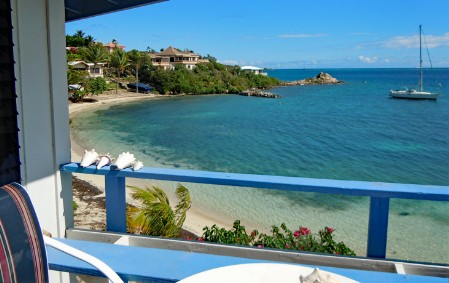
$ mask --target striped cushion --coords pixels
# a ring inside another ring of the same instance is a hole
[[[24,188],[20,185],[16,183],[11,183],[0,188],[0,282],[48,282],[48,267],[45,248],[42,233],[36,215],[29,197]]]

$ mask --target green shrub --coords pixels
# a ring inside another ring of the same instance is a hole
[[[280,85],[280,80],[267,76],[257,75],[248,71],[243,71],[237,66],[228,66],[215,62],[198,64],[193,70],[189,70],[180,65],[176,66],[174,70],[164,70],[157,68],[143,68],[139,76],[142,82],[152,85],[159,93],[164,94],[168,93],[173,94],[209,94],[232,93],[237,93],[249,88],[268,88]]]
[[[108,86],[106,80],[100,77],[96,77],[98,78],[89,78],[86,82],[85,87],[85,91],[93,95],[97,95],[102,93],[107,90],[108,90]]]
[[[87,93],[85,92],[87,91],[81,90],[75,90],[70,96],[70,100],[73,102],[78,102],[82,100]]]
[[[342,242],[337,243],[333,238],[334,228],[326,227],[319,231],[317,235],[312,234],[309,228],[300,226],[293,233],[283,222],[280,227],[272,226],[270,235],[260,233],[256,230],[252,231],[249,235],[246,231],[245,227],[240,224],[240,220],[236,220],[233,225],[233,228],[229,230],[213,225],[210,229],[207,225],[203,230],[203,236],[197,240],[226,244],[234,244],[254,246],[261,248],[270,248],[296,250],[323,253],[346,255],[355,255],[354,251],[349,248]]]

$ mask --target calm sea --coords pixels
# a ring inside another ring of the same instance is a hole
[[[449,69],[437,69],[432,72],[425,71],[425,90],[438,90],[442,93],[437,101],[418,101],[390,99],[387,92],[391,89],[416,86],[419,72],[415,69],[331,69],[327,70],[269,70],[268,74],[285,81],[297,80],[317,75],[319,71],[325,71],[346,83],[338,85],[299,86],[277,88],[270,90],[283,97],[279,99],[268,99],[230,95],[189,96],[157,99],[115,106],[108,109],[84,113],[72,122],[75,137],[88,149],[93,147],[99,152],[109,152],[116,156],[123,151],[131,151],[148,166],[153,166],[227,172],[333,179],[440,185],[449,185]],[[361,255],[365,254],[369,199],[307,193],[298,193],[223,187],[200,185],[188,184],[192,194],[192,199],[207,210],[213,210],[225,216],[265,229],[285,222],[292,229],[300,225],[309,226],[315,231],[326,226],[334,226],[339,240],[343,240]],[[449,263],[449,202],[391,200],[390,223],[387,257],[393,258]]]

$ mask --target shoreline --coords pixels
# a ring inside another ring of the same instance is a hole
[[[85,111],[96,109],[103,109],[118,104],[141,100],[164,98],[172,96],[165,95],[139,94],[120,91],[117,95],[114,90],[113,94],[109,94],[97,95],[87,102],[69,103],[69,120],[74,119]],[[218,225],[227,229],[231,229],[234,220],[229,217],[225,217],[213,211],[203,209],[200,204],[196,203],[192,200],[191,208],[188,210],[186,219],[182,228],[200,237],[203,233],[203,228],[206,226]],[[86,212],[87,208],[82,207],[84,202],[76,200],[79,207],[79,217],[90,218],[85,222],[81,219],[77,219],[77,227],[86,228],[91,228],[88,223],[105,221],[104,214],[93,211]],[[104,176],[97,175],[73,173],[73,176],[92,185],[102,192],[95,198],[104,196],[105,188]],[[82,142],[76,139],[73,129],[70,127],[71,153],[71,161],[76,162],[80,162],[85,149],[90,150],[90,148],[84,148]],[[143,187],[157,185],[145,179],[136,179],[126,178],[126,186],[134,186]],[[126,199],[127,203],[136,205],[136,202],[132,200],[131,193],[128,189],[126,195]],[[170,200],[175,200],[176,198],[173,192],[167,191],[166,192]]]
[[[343,241],[355,250],[357,254],[362,255],[366,252],[366,233],[368,209],[369,205],[358,202],[353,205],[344,199],[343,206],[322,206],[317,203],[313,206],[301,208],[297,207],[297,212],[286,214],[281,214],[283,219],[273,218],[278,209],[282,209],[282,205],[273,194],[273,199],[267,200],[260,198],[251,200],[252,203],[259,203],[260,209],[257,214],[262,219],[267,219],[274,224],[278,225],[283,221],[287,221],[288,228],[298,224],[305,225],[315,231],[325,225],[333,227],[338,230],[337,239]],[[439,226],[438,219],[430,216],[422,208],[406,203],[398,203],[395,210],[390,214],[391,227],[397,227],[392,232],[389,241],[388,254],[395,258],[404,259],[422,260],[431,262],[447,262],[447,257],[440,253],[441,246],[431,240],[440,238],[446,229],[432,228]],[[418,224],[427,228],[420,232],[420,240],[406,235],[413,235],[413,227]],[[413,246],[427,248],[421,252],[417,253],[410,253],[408,247]],[[185,228],[192,230],[188,225],[192,222],[191,217],[195,203],[188,213]],[[92,110],[109,105],[100,101],[102,103],[84,103],[90,105]],[[210,213],[216,210],[215,205],[210,205],[206,199],[202,204],[212,208],[204,214],[211,217]],[[201,235],[201,228],[208,225],[204,222],[196,222],[199,227],[196,232]],[[445,215],[439,207],[435,207],[440,215]],[[423,241],[430,241],[433,245],[429,246]],[[232,221],[228,221],[226,226],[232,225]],[[348,84],[344,87],[350,87],[356,84]],[[221,226],[216,220],[211,222]],[[81,160],[72,158],[73,162]],[[269,227],[265,223],[260,226]],[[218,214],[218,219],[224,221]],[[243,225],[248,226],[247,220]],[[90,146],[97,146],[93,142]],[[237,216],[244,217],[243,213]],[[83,115],[77,118],[83,119]],[[408,214],[400,214],[404,211]],[[195,198],[191,199],[195,202]]]

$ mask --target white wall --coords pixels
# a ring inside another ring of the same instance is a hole
[[[70,176],[61,177],[59,171],[59,165],[70,161],[70,139],[67,92],[65,45],[65,27],[64,0],[12,0],[14,35],[14,57],[16,62],[15,71],[17,80],[16,87],[18,98],[20,151],[22,184],[26,187],[36,209],[41,226],[55,236],[64,237],[65,229],[73,226],[73,218],[71,180]]]

